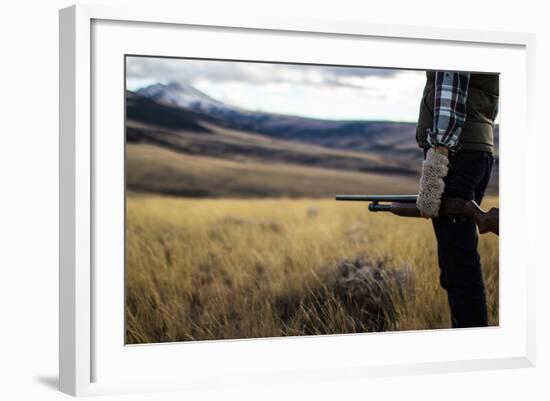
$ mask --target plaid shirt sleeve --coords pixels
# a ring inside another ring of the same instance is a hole
[[[441,145],[453,150],[457,147],[463,125],[466,118],[466,104],[470,74],[465,73],[442,71],[438,71],[435,75],[434,113],[433,126],[427,137],[428,143],[433,146]]]

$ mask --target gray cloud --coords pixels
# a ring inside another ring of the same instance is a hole
[[[139,79],[166,82],[170,81],[192,83],[201,80],[207,80],[213,82],[228,82],[235,81],[259,84],[284,83],[308,85],[320,85],[355,88],[367,91],[372,90],[363,79],[369,77],[392,78],[401,71],[397,70],[358,67],[345,67],[267,63],[185,59],[154,58],[142,57],[127,57],[127,78],[132,79]]]

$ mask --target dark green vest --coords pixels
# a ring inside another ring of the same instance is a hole
[[[466,119],[462,129],[459,141],[461,149],[493,152],[493,136],[494,120],[498,111],[499,79],[499,74],[486,74],[472,73],[470,77],[466,107]],[[432,129],[433,123],[434,92],[435,72],[427,71],[427,79],[422,98],[416,133],[416,139],[420,147],[425,148],[429,147],[426,130]]]

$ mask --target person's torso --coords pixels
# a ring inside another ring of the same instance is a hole
[[[499,85],[499,74],[486,74],[472,73],[470,77],[466,107],[466,119],[463,126],[459,141],[461,149],[485,151],[493,153],[494,142],[493,137],[494,122],[498,109]],[[435,71],[428,71],[426,83],[421,101],[419,119],[417,124],[416,137],[419,146],[423,148],[429,147],[427,140],[427,131],[432,129],[433,123]]]

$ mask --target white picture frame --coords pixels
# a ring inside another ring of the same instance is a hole
[[[521,138],[513,132],[523,132],[522,139],[536,144],[536,135],[532,126],[534,105],[534,34],[443,29],[413,26],[375,25],[351,21],[312,20],[256,16],[226,17],[214,14],[204,15],[184,9],[169,10],[152,7],[113,8],[108,6],[79,5],[60,10],[60,390],[74,396],[145,391],[208,388],[256,383],[267,383],[350,378],[358,380],[366,377],[535,366],[534,280],[535,252],[528,252],[534,245],[536,207],[521,207],[536,191],[534,151],[516,145]],[[120,118],[123,114],[122,94],[111,96],[121,84],[120,56],[126,54],[162,54],[168,56],[184,56],[186,51],[170,41],[160,46],[162,37],[194,34],[204,42],[206,50],[192,49],[193,55],[213,49],[229,58],[234,51],[237,57],[270,61],[308,61],[320,63],[341,57],[341,64],[363,64],[362,54],[348,49],[380,49],[369,64],[382,67],[456,69],[501,72],[501,82],[501,263],[501,322],[498,328],[442,330],[419,332],[202,342],[198,344],[171,344],[128,347],[118,335],[123,325],[120,303],[123,293],[120,220],[121,216],[120,144],[125,132]],[[446,57],[418,59],[410,56],[414,50],[427,55],[435,49]],[[244,45],[255,36],[278,47]],[[119,130],[120,135],[107,140],[100,132],[103,128]],[[220,33],[228,36],[224,49],[214,47]],[[328,56],[316,50],[322,44],[333,50]],[[100,269],[107,265],[116,267],[110,277]],[[274,53],[284,46],[287,55],[283,60]],[[104,226],[108,217],[116,222],[114,229]],[[311,52],[305,55],[299,50],[312,43]],[[117,188],[115,199],[107,195],[109,188]],[[513,149],[515,169],[511,169],[511,154]],[[322,360],[317,357],[322,349],[324,355]],[[394,355],[389,350],[402,350]]]

